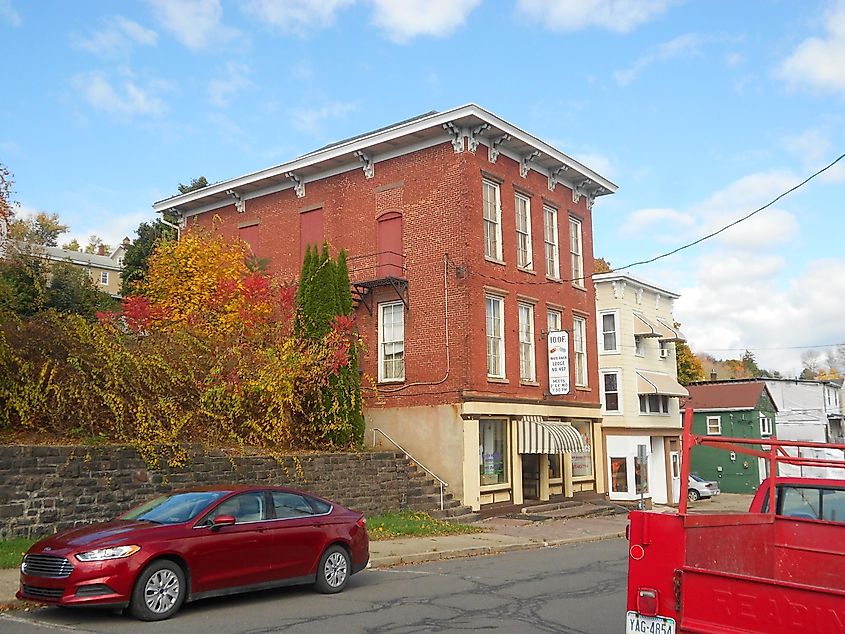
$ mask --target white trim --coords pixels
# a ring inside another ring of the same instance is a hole
[[[611,310],[603,310],[598,313],[598,322],[597,326],[599,343],[599,350],[600,354],[621,354],[620,327],[620,316],[618,308]],[[605,342],[604,316],[612,314],[614,323],[614,328],[613,332],[615,341],[615,348],[611,349],[605,349]]]
[[[484,243],[484,257],[498,262],[503,262],[502,227],[501,189],[500,184],[485,177],[482,181],[482,235]],[[488,253],[487,222],[494,226],[495,253]],[[489,202],[486,197],[487,190],[495,193],[493,204],[495,218],[488,219],[485,212]]]
[[[721,416],[706,416],[706,431],[707,435],[721,435]],[[711,421],[716,421],[717,427],[718,427],[717,431],[711,431],[711,427],[710,425]]]
[[[619,416],[624,415],[624,409],[622,385],[622,368],[607,368],[600,370],[600,388],[602,411],[603,415],[610,416]],[[614,410],[608,410],[606,406],[606,390],[604,377],[611,374],[617,376],[617,382],[616,391],[618,402],[618,409]]]
[[[488,378],[502,379],[506,378],[505,357],[505,339],[504,316],[504,299],[500,296],[485,294],[485,338],[487,351],[485,357]],[[499,341],[498,349],[495,354],[500,366],[500,372],[496,374],[490,372],[490,356],[489,349],[491,337],[498,337]],[[491,334],[489,330],[490,320],[489,310],[491,301],[496,308],[497,315],[493,315],[494,319],[498,315],[499,328],[499,332]]]
[[[575,216],[569,215],[568,234],[569,238],[570,268],[571,282],[575,287],[584,288],[586,285],[586,272],[584,268],[584,254],[583,231],[583,225],[581,220]],[[572,250],[573,242],[573,226],[577,226],[577,243],[578,251],[577,253]],[[573,265],[573,259],[577,257],[580,271],[576,272]]]
[[[222,194],[231,189],[236,189],[263,179],[283,177],[286,173],[294,172],[345,156],[354,157],[356,151],[365,151],[378,144],[391,142],[404,137],[411,137],[425,130],[440,128],[461,118],[474,117],[498,129],[489,133],[497,138],[504,133],[514,139],[530,146],[575,172],[573,180],[577,181],[582,177],[592,181],[608,193],[617,191],[616,185],[562,152],[475,104],[469,104],[451,110],[422,117],[381,130],[351,139],[324,149],[320,149],[283,164],[271,167],[239,177],[220,182],[198,190],[175,196],[155,202],[152,207],[157,213],[200,200],[210,195]],[[536,164],[530,168],[548,177],[548,170]],[[437,137],[452,141],[453,135],[440,132]],[[360,161],[352,161],[356,169],[360,169]],[[403,154],[410,151],[406,147],[401,150]]]
[[[560,280],[560,256],[559,233],[559,216],[558,209],[550,205],[543,204],[543,252],[544,264],[546,275],[552,279]],[[549,211],[552,215],[552,226],[553,242],[548,242],[546,233],[547,229],[546,215]],[[549,246],[553,246],[554,258],[554,264],[551,271],[549,269],[548,257],[546,251]]]
[[[517,254],[517,266],[520,270],[531,271],[535,270],[534,263],[532,239],[531,204],[530,197],[517,191],[514,196],[515,226]],[[523,265],[520,262],[520,236],[525,236],[527,242],[525,255],[526,261]],[[525,229],[522,233],[519,228],[520,206],[520,202],[523,202],[525,207]]]
[[[520,380],[526,382],[534,382],[537,380],[536,364],[536,350],[534,333],[535,331],[535,312],[533,304],[525,302],[518,302],[519,334]],[[530,350],[528,359],[523,359],[523,346],[527,346]],[[527,310],[527,316],[528,320],[527,324],[523,324],[523,309]],[[525,365],[528,370],[528,375],[523,377],[523,368]],[[527,326],[527,334],[525,331],[524,326]],[[523,341],[524,337],[528,341]]]
[[[589,387],[589,369],[587,351],[587,319],[579,315],[573,317],[573,334],[572,338],[573,354],[573,361],[574,383],[576,387]],[[576,345],[578,338],[576,335],[576,324],[583,324],[582,338],[583,352],[579,353],[583,355],[583,369],[584,379],[583,384],[579,382],[578,372],[579,362],[578,364],[579,354]]]

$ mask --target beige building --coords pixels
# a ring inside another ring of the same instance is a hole
[[[122,255],[124,251],[122,245],[110,255],[106,255],[104,251],[97,254],[87,253],[54,247],[36,247],[43,252],[44,257],[51,262],[64,262],[84,269],[94,282],[98,290],[107,293],[113,297],[121,297],[121,292]]]
[[[675,326],[672,310],[676,294],[625,274],[605,273],[595,276],[599,368],[603,419],[604,470],[607,476],[609,498],[613,500],[638,500],[641,496],[657,503],[676,503],[681,490],[680,475],[680,434],[679,397],[688,395],[687,390],[678,383],[675,344],[685,338]]]

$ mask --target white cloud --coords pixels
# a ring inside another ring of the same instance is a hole
[[[193,50],[198,50],[227,41],[237,35],[237,30],[222,25],[223,10],[219,0],[147,0],[153,10],[154,14],[164,28],[168,30],[184,45]]]
[[[321,134],[323,122],[329,119],[341,119],[358,108],[358,104],[349,102],[335,102],[319,108],[301,108],[291,111],[292,125],[300,131],[317,136]]]
[[[796,155],[803,163],[807,172],[813,172],[823,167],[832,160],[834,148],[833,139],[841,135],[841,128],[839,124],[835,124],[806,130],[802,133],[784,138],[782,142],[785,149],[792,154]],[[819,175],[820,179],[827,182],[845,182],[845,159]]]
[[[696,287],[681,289],[681,298],[675,303],[675,317],[680,321],[694,351],[711,353],[718,358],[739,358],[744,348],[754,350],[759,367],[779,370],[789,376],[796,376],[801,369],[799,346],[816,346],[843,342],[840,304],[830,299],[845,294],[845,259],[820,259],[810,262],[785,284],[775,273],[780,270],[774,257],[729,258],[722,253],[717,257],[705,256],[700,259]],[[722,274],[712,275],[713,267],[721,268]]]
[[[662,14],[672,2],[668,0],[518,0],[517,7],[519,12],[553,30],[568,32],[577,31],[592,27],[623,33],[630,31]]]
[[[469,14],[482,0],[369,0],[373,6],[373,22],[384,31],[389,39],[399,43],[406,42],[418,36],[428,36],[441,37],[449,35],[464,23]]]
[[[242,7],[245,12],[265,23],[289,32],[302,33],[310,29],[326,27],[334,23],[337,12],[353,4],[355,0],[251,0]]]
[[[595,152],[588,152],[582,153],[578,152],[573,154],[574,158],[587,167],[604,177],[613,180],[614,167],[612,161],[605,155]]]
[[[640,235],[651,230],[655,227],[659,227],[661,233],[665,231],[673,233],[678,226],[688,227],[694,224],[694,219],[689,215],[673,209],[663,208],[641,209],[631,214],[620,228],[621,233],[626,234]]]
[[[14,7],[11,0],[0,0],[0,18],[16,28],[23,24],[23,20],[21,16]]]
[[[686,34],[661,44],[645,55],[640,57],[630,68],[613,73],[619,86],[626,86],[630,84],[647,68],[655,63],[662,62],[681,57],[688,57],[700,54],[702,40],[697,34]]]
[[[251,72],[251,68],[247,65],[230,62],[226,64],[226,68],[222,76],[211,81],[208,88],[209,98],[212,103],[219,107],[225,107],[229,104],[230,100],[243,90],[249,88],[252,84],[248,76]]]
[[[732,52],[725,55],[725,63],[730,67],[734,67],[738,66],[742,64],[746,61],[744,55],[740,53],[736,52]]]
[[[166,113],[167,107],[164,102],[156,93],[167,85],[163,82],[149,82],[146,89],[139,86],[132,77],[126,77],[116,88],[103,72],[90,72],[76,75],[71,78],[71,84],[87,103],[95,109],[123,118],[130,118],[137,115],[159,117]]]
[[[823,21],[826,33],[821,37],[810,37],[799,44],[789,57],[785,59],[775,73],[793,87],[808,86],[823,92],[837,92],[845,95],[845,39],[845,0],[839,0],[827,12]]]
[[[116,16],[107,20],[105,26],[101,30],[93,32],[87,37],[77,36],[72,41],[77,47],[97,55],[107,57],[119,54],[124,54],[130,50],[133,44],[138,44],[146,46],[154,46],[157,42],[158,35],[155,31],[148,29],[133,21],[120,16]]]

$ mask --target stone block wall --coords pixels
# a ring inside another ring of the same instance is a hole
[[[120,446],[98,447],[76,446],[0,446],[0,539],[42,536],[79,525],[111,519],[155,495],[173,490],[211,484],[254,483],[293,486],[333,500],[369,515],[410,505],[420,510],[433,510],[437,500],[420,495],[425,482],[416,466],[400,453],[382,452],[335,454],[310,454],[286,457],[278,461],[270,457],[230,457],[221,453],[193,451],[189,466],[182,468],[150,469],[133,448]]]

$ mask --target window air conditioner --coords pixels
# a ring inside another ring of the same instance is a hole
[[[661,348],[659,352],[660,354],[660,358],[666,359],[669,355],[669,349],[667,348]]]

